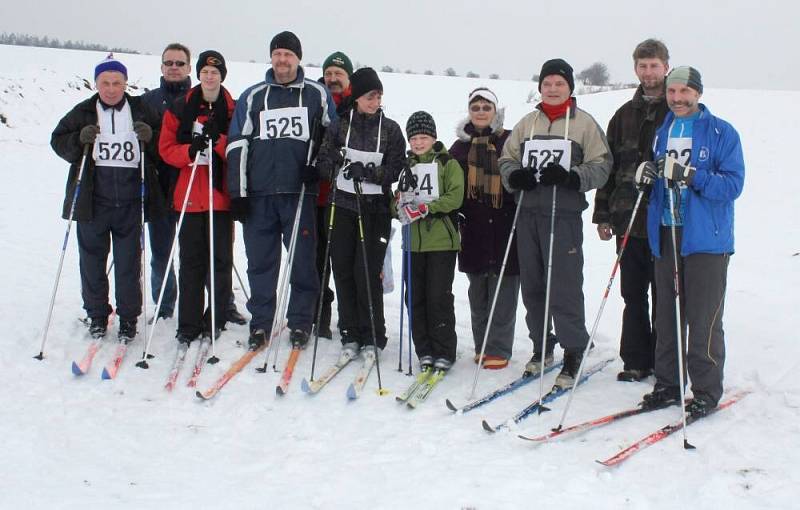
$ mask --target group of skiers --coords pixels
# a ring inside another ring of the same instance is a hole
[[[698,102],[703,90],[699,71],[688,66],[669,70],[669,55],[663,43],[648,38],[632,54],[640,88],[612,117],[607,136],[594,119],[577,105],[572,67],[562,59],[547,60],[539,73],[541,102],[508,131],[499,99],[488,87],[476,88],[466,99],[467,116],[456,128],[457,138],[449,150],[439,141],[434,117],[421,110],[410,115],[404,130],[381,109],[383,85],[373,68],[354,69],[348,56],[336,51],[325,60],[320,82],[305,77],[300,40],[291,32],[280,32],[270,41],[270,66],[264,80],[246,89],[236,102],[225,88],[226,61],[218,51],[201,52],[194,67],[200,84],[191,87],[189,48],[172,43],[163,51],[161,86],[137,98],[126,93],[127,69],[111,55],[94,69],[97,94],[77,105],[56,127],[50,144],[70,165],[63,217],[77,219],[82,295],[93,337],[104,337],[111,312],[106,266],[112,238],[119,338],[132,341],[142,308],[141,269],[143,221],[149,221],[153,299],[161,302],[156,319],[169,319],[178,303],[177,341],[185,343],[219,334],[227,321],[246,323],[234,306],[232,286],[234,220],[241,222],[248,265],[251,351],[270,343],[279,310],[278,284],[283,244],[291,251],[290,294],[285,319],[292,345],[304,348],[313,332],[331,338],[331,309],[335,294],[342,345],[351,358],[368,351],[375,355],[387,345],[381,280],[394,217],[403,225],[405,246],[411,253],[405,285],[416,353],[423,370],[447,371],[455,361],[457,342],[453,284],[456,264],[467,276],[476,362],[489,370],[507,367],[512,352],[518,296],[521,292],[534,354],[524,370],[532,376],[553,363],[555,342],[564,348],[564,363],[555,385],[572,388],[590,339],[585,322],[583,287],[583,212],[588,206],[584,193],[596,188],[594,217],[601,240],[617,236],[625,308],[620,352],[625,365],[617,379],[638,382],[655,372],[656,384],[642,405],[658,407],[681,403],[678,334],[688,346],[688,367],[694,397],[689,411],[702,414],[715,407],[721,397],[724,354],[722,315],[728,259],[733,252],[733,201],[742,191],[744,168],[737,131]],[[168,264],[180,213],[178,293]],[[214,322],[204,295],[214,288]],[[653,294],[654,310],[651,328],[648,292]],[[336,294],[328,288],[332,274]]]

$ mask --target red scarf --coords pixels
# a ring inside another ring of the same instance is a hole
[[[350,85],[341,93],[332,93],[332,97],[334,101],[334,103],[338,106],[347,98],[351,95],[351,86]]]
[[[568,108],[572,108],[574,111],[574,98],[571,97],[561,104],[555,105],[550,105],[544,102],[540,103],[541,110],[547,115],[548,119],[552,122],[561,117],[565,116]]]

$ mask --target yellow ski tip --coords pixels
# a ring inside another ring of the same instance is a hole
[[[391,391],[385,388],[381,388],[383,389],[379,389],[377,392],[379,396],[385,396],[391,394]]]

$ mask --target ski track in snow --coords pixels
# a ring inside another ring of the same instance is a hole
[[[360,400],[348,403],[344,393],[359,363],[351,364],[318,395],[310,397],[300,392],[300,380],[310,374],[311,348],[302,355],[287,396],[274,396],[279,373],[256,374],[260,356],[210,402],[199,402],[185,385],[192,361],[187,363],[172,395],[162,389],[174,352],[175,318],[158,325],[148,372],[133,366],[142,351],[142,334],[131,347],[116,381],[100,381],[100,372],[114,350],[110,344],[100,351],[88,376],[74,378],[69,367],[85,350],[85,328],[75,319],[82,316],[75,231],[71,235],[44,362],[35,361],[66,222],[59,220],[67,165],[49,149],[49,136],[60,117],[91,92],[82,85],[104,53],[0,46],[0,58],[10,63],[0,74],[0,143],[5,180],[0,192],[0,237],[4,242],[0,275],[6,289],[0,296],[5,325],[0,362],[0,438],[0,508],[71,508],[107,505],[116,508],[521,508],[554,504],[570,509],[590,501],[596,509],[701,507],[713,504],[717,508],[797,508],[796,492],[800,482],[800,386],[796,377],[800,347],[797,336],[800,230],[796,222],[798,174],[791,170],[800,112],[800,92],[707,90],[703,100],[712,112],[731,122],[741,134],[747,166],[746,187],[736,206],[737,251],[730,264],[725,320],[727,343],[726,386],[754,390],[744,401],[687,430],[696,451],[684,452],[678,433],[614,470],[593,463],[678,417],[675,408],[640,416],[569,439],[535,447],[516,438],[516,432],[543,434],[559,422],[566,397],[553,402],[551,412],[529,418],[510,433],[485,434],[479,421],[501,422],[538,397],[538,382],[467,415],[450,416],[443,399],[466,403],[474,372],[465,275],[457,273],[455,285],[460,361],[423,406],[413,412],[395,403],[393,396],[378,396],[375,370]],[[404,126],[407,115],[422,108],[433,112],[442,141],[452,143],[455,123],[466,114],[464,100],[471,89],[487,83],[507,106],[507,129],[532,108],[525,101],[534,83],[382,74],[387,114]],[[566,424],[633,406],[653,383],[619,384],[614,378],[622,363],[617,360],[578,391]],[[597,240],[590,209],[584,215],[586,323],[593,322],[613,261],[613,246]],[[397,371],[399,284],[384,298],[390,342],[381,359],[382,384],[397,396],[412,380]],[[508,370],[481,373],[479,395],[518,376],[531,352],[520,301],[514,357]],[[617,282],[599,327],[594,360],[613,355],[618,347],[622,303]],[[247,337],[247,328],[233,325],[216,345],[221,364],[205,367],[198,389],[204,389],[242,352],[234,343]],[[612,113],[633,94],[628,90],[578,97],[578,103],[605,126]],[[158,61],[156,56],[118,55],[129,67],[130,83],[140,87],[158,85]],[[225,85],[235,94],[262,78],[266,65],[232,62]],[[336,360],[340,344],[321,338],[317,374]],[[234,256],[241,273],[247,268],[240,234]],[[395,278],[400,278],[400,235],[393,240]],[[763,104],[781,105],[778,113],[764,115]],[[235,295],[243,311],[244,299],[235,282]],[[290,352],[283,344],[279,364]],[[320,69],[309,69],[309,77],[318,78]]]

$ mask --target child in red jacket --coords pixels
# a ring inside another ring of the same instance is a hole
[[[233,98],[221,84],[227,73],[224,57],[216,51],[206,51],[199,55],[196,70],[200,83],[175,102],[164,114],[159,143],[160,155],[166,163],[178,169],[179,174],[173,196],[173,209],[181,211],[186,201],[186,213],[179,234],[180,253],[178,319],[177,337],[179,342],[187,344],[199,336],[210,336],[210,306],[206,310],[204,288],[210,276],[209,208],[213,206],[214,248],[215,327],[218,335],[225,323],[225,310],[230,299],[233,250],[233,223],[230,212],[230,200],[227,190],[225,150],[227,143],[226,135],[235,104]],[[195,159],[198,165],[190,188],[189,183]],[[214,182],[209,182],[209,161],[211,157]],[[213,204],[209,204],[209,186],[213,186]],[[212,155],[208,155],[209,142],[213,147]]]

